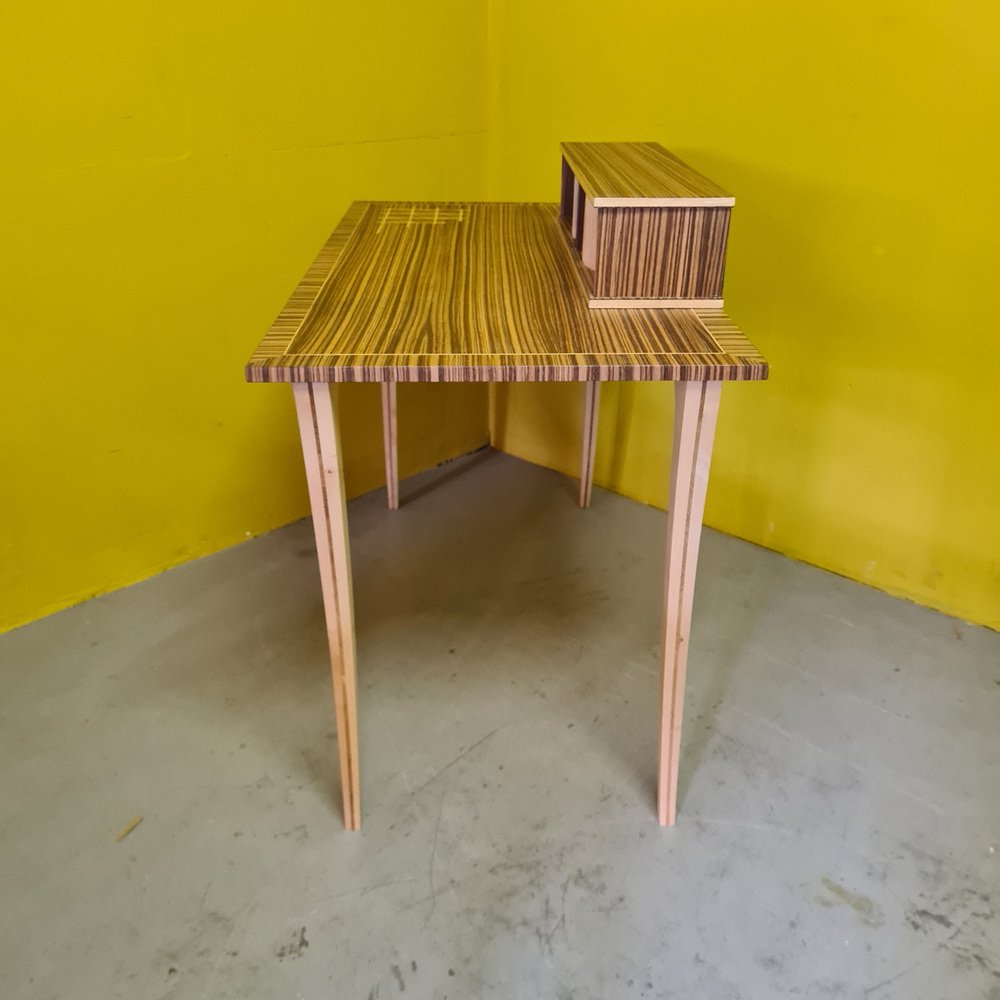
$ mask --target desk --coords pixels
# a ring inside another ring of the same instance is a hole
[[[589,309],[580,259],[572,253],[556,206],[548,204],[355,202],[319,254],[246,367],[248,382],[291,382],[296,405],[316,540],[330,648],[345,826],[358,830],[361,816],[357,731],[356,664],[348,532],[338,423],[329,383],[364,382],[669,380],[675,382],[675,415],[667,524],[658,808],[660,824],[673,824],[676,814],[677,778],[687,652],[702,517],[722,381],[766,379],[767,363],[720,309]]]

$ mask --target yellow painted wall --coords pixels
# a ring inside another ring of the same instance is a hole
[[[556,199],[559,140],[653,138],[736,192],[726,305],[773,362],[771,382],[726,389],[708,503],[710,525],[969,619],[1000,627],[1000,501],[998,343],[989,312],[997,267],[998,201],[994,144],[1000,117],[1000,7],[982,0],[948,4],[870,0],[828,5],[569,0],[398,3],[175,4],[160,8],[103,0],[83,6],[60,1],[6,13],[0,65],[0,275],[4,369],[0,411],[0,628],[9,627],[299,517],[307,510],[288,389],[243,384],[241,364],[344,208],[355,197]],[[656,385],[604,389],[597,482],[650,503],[664,503],[670,388]],[[579,386],[502,389],[494,400],[494,436],[509,451],[572,472],[578,462]],[[487,436],[483,387],[407,387],[400,396],[403,474],[475,446]],[[352,387],[344,397],[349,488],[356,493],[382,482],[377,396],[372,387]]]
[[[486,193],[486,7],[436,0],[408,6],[387,0],[225,4],[56,1],[47,5],[14,4],[5,12],[0,69],[0,274],[3,340],[0,405],[0,630],[303,516],[308,508],[288,387],[245,385],[241,372],[245,360],[348,203],[355,198],[476,198]],[[409,387],[401,393],[402,474],[476,447],[488,437],[484,387]],[[343,396],[348,487],[355,493],[383,482],[377,388],[352,386]]]
[[[994,628],[1000,627],[1000,334],[991,316],[1000,263],[997,137],[1000,129],[1000,6],[987,0],[943,4],[924,0],[850,0],[836,4],[716,2],[692,3],[509,0],[491,7],[490,198],[557,200],[559,140],[651,139],[660,142],[737,194],[726,283],[726,307],[773,363],[770,382],[725,389],[707,508],[708,524],[820,566]],[[604,391],[596,482],[649,503],[665,502],[671,407],[669,387],[646,384]],[[494,413],[496,443],[515,454],[573,473],[578,468],[580,389],[521,386],[496,393]]]

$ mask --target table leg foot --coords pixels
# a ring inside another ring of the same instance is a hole
[[[668,510],[664,608],[663,668],[661,694],[661,719],[658,791],[658,817],[661,825],[673,825],[676,818],[678,768],[687,656],[697,562],[710,463],[721,391],[721,382],[680,382],[674,382],[675,406],[672,462]]]
[[[388,504],[389,509],[398,509],[399,503],[398,480],[397,414],[397,388],[395,382],[382,382],[381,387],[383,423],[384,450]]]
[[[581,508],[590,507],[591,500],[600,393],[600,381],[584,382],[584,413],[579,502]]]
[[[306,472],[318,558],[330,652],[345,827],[349,830],[360,829],[360,807],[356,693],[356,659],[349,542],[339,428],[329,383],[295,383],[293,388]]]

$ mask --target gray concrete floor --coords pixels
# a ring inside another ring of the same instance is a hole
[[[363,831],[343,832],[318,576],[308,520],[2,636],[0,912],[0,994],[5,998],[498,998],[708,998],[834,997],[908,1000],[1000,997],[998,866],[1000,862],[1000,637],[706,530],[703,541],[689,676],[678,826],[661,830],[653,815],[663,514],[599,490],[588,513],[574,508],[572,482],[505,456],[484,452],[404,483],[402,509],[390,514],[380,491],[350,505],[359,641]],[[119,843],[115,836],[137,815],[143,821]]]

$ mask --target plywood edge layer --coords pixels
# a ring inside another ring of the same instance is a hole
[[[645,208],[657,208],[661,207],[678,208],[688,207],[692,208],[731,207],[735,206],[735,197],[593,197],[593,205],[598,208],[613,208],[622,207]]]
[[[269,367],[246,367],[247,381],[254,383],[286,383],[309,382],[356,383],[396,382],[401,383],[447,382],[512,382],[663,381],[758,381],[768,378],[768,364],[758,355],[749,352],[740,355],[722,354],[681,356],[675,363],[664,363],[651,360],[647,364],[635,359],[606,359],[603,364],[589,361],[535,367],[520,364],[514,355],[507,361],[501,358],[491,363],[467,365],[412,364],[401,365],[378,359],[355,366],[332,367],[304,364]]]
[[[722,299],[693,299],[633,298],[589,298],[588,303],[590,309],[705,309],[724,308],[724,303]]]

